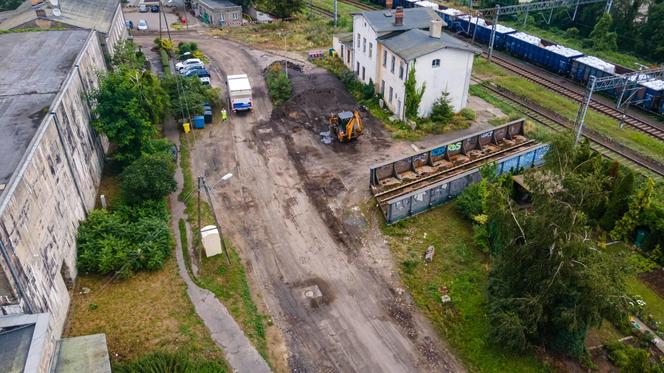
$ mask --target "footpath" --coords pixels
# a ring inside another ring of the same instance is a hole
[[[209,330],[212,338],[222,350],[231,368],[236,372],[267,373],[271,371],[267,363],[247,338],[239,326],[222,303],[211,292],[196,285],[190,277],[185,264],[181,243],[178,223],[181,218],[186,221],[185,208],[184,203],[178,200],[178,196],[181,192],[183,187],[183,173],[178,164],[175,176],[177,183],[177,190],[169,196],[172,218],[172,226],[175,237],[176,247],[176,257],[180,275],[186,283],[188,295],[195,308],[196,312]],[[165,123],[165,135],[172,142],[179,145],[179,131],[175,122],[172,118]],[[191,245],[192,233],[188,232],[189,247]]]

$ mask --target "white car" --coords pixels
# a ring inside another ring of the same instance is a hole
[[[210,77],[199,77],[201,84],[206,85],[210,85]]]
[[[148,25],[146,20],[141,19],[138,23],[137,29],[143,31],[148,30]]]
[[[180,74],[185,75],[190,71],[192,70],[203,69],[205,68],[204,64],[200,62],[196,63],[194,63],[187,65],[179,70]]]
[[[175,68],[179,71],[189,66],[190,65],[198,64],[202,64],[201,60],[197,58],[190,58],[183,61],[176,63]]]

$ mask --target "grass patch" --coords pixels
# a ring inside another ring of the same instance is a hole
[[[348,28],[348,31],[352,31],[352,13],[365,11],[351,4],[338,1],[337,3],[338,25],[344,28]],[[333,0],[310,0],[313,5],[320,7],[329,11],[333,12]],[[304,7],[308,9],[308,4]]]
[[[200,265],[198,278],[191,277],[198,285],[213,292],[225,306],[261,355],[270,363],[265,328],[265,316],[259,313],[256,305],[252,299],[246,273],[241,259],[230,243],[225,241],[232,264],[228,266],[225,255],[219,255],[209,258],[204,257]],[[185,135],[181,135],[180,142],[180,163],[183,173],[183,189],[178,199],[185,203],[185,209],[192,232],[199,232],[198,219],[197,196],[191,169],[189,144]],[[202,200],[201,205],[201,226],[215,225],[210,206]],[[191,265],[187,245],[185,222],[182,220],[178,222],[180,231],[183,250],[188,267],[188,270],[191,274]],[[193,233],[192,244],[195,252],[202,250],[200,234]],[[205,199],[203,190],[200,198]],[[188,139],[193,142],[193,137]]]
[[[444,337],[470,370],[477,372],[529,372],[546,371],[546,369],[534,356],[525,354],[517,355],[504,351],[488,342],[487,337],[491,326],[487,317],[488,307],[486,296],[489,270],[489,258],[478,250],[473,244],[471,225],[456,212],[454,204],[448,204],[390,226],[383,225],[382,229],[387,238],[395,259],[399,263],[401,277],[419,308],[431,321],[439,333]],[[436,253],[432,263],[426,264],[422,259],[423,254],[428,245],[435,245]],[[452,304],[442,305],[440,288],[448,288],[452,300]]]
[[[65,335],[69,337],[99,333],[106,333],[109,353],[114,362],[125,362],[134,360],[146,354],[154,352],[177,352],[217,362],[226,366],[222,353],[197,315],[187,295],[186,285],[179,276],[175,258],[169,257],[161,270],[152,272],[139,272],[129,279],[109,283],[110,278],[102,276],[80,275],[77,280],[77,287],[73,294],[70,311],[68,328]],[[89,293],[83,294],[83,288],[91,289]]]
[[[565,37],[565,31],[557,28],[547,29],[541,28],[534,24],[529,23],[524,27],[522,21],[515,21],[506,19],[499,22],[519,30],[565,46],[582,52],[585,54],[596,56],[609,62],[616,64],[635,70],[639,69],[638,64],[654,67],[657,64],[626,52],[612,51],[602,51],[589,48],[584,46],[584,39],[568,37]]]
[[[492,75],[495,84],[520,96],[525,97],[541,106],[562,116],[573,122],[575,121],[580,103],[571,100],[525,79],[508,73],[498,66],[489,63],[481,59],[475,59],[475,71],[481,75]],[[585,124],[596,132],[659,162],[664,164],[664,144],[656,139],[626,126],[621,130],[618,121],[593,110],[589,110],[586,117]]]
[[[331,47],[332,41],[330,37],[333,33],[347,31],[342,28],[335,29],[329,20],[325,20],[318,17],[308,17],[304,15],[300,15],[289,21],[277,22],[266,24],[256,24],[248,26],[238,27],[231,27],[211,30],[207,33],[214,36],[220,36],[244,43],[251,44],[263,49],[297,51],[306,51],[314,49]]]
[[[639,295],[646,303],[644,310],[644,315],[651,315],[656,321],[664,322],[664,300],[649,287],[636,277],[630,277],[626,282],[626,287],[629,295]]]

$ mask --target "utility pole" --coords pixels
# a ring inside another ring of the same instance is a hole
[[[201,190],[202,178],[200,175],[197,179],[198,184],[197,191],[198,198],[197,201],[197,215],[198,217],[197,222],[197,226],[198,234],[201,235],[201,239],[202,241],[201,228]],[[199,248],[198,252],[199,268],[202,264],[201,262],[202,260],[201,253],[202,249],[203,248]]]
[[[205,177],[202,176],[201,178],[203,186],[205,190],[209,205],[212,212],[213,217],[219,233],[220,241],[222,249],[226,257],[228,265],[231,265],[230,259],[227,248],[226,248],[223,236],[222,229],[217,216],[215,210],[211,196],[209,190],[209,188],[205,180]]]
[[[500,5],[496,5],[494,18],[492,26],[490,41],[488,55],[488,61],[490,61],[493,53],[493,49],[494,45],[496,28],[498,21],[500,10]]]
[[[589,104],[592,98],[592,94],[595,88],[596,78],[593,74],[589,77],[589,81],[587,89],[582,101],[581,106],[578,113],[576,122],[577,124],[577,130],[575,140],[575,145],[577,145],[580,140],[585,119]]]
[[[161,0],[158,2],[159,6],[159,35],[160,41],[162,38],[162,14],[163,10],[162,9],[162,5]]]
[[[336,30],[337,26],[337,0],[334,0],[333,4],[334,10],[334,27]]]

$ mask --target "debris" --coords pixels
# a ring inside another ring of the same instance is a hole
[[[86,287],[82,287],[80,293],[81,294],[85,295],[86,294],[90,293],[91,291],[91,289]]]
[[[331,144],[333,140],[330,129],[329,131],[320,132],[321,142],[327,145]]]
[[[431,245],[425,250],[424,260],[428,263],[432,262],[433,257],[435,253],[435,249],[433,245]]]
[[[451,298],[450,296],[446,294],[446,295],[441,296],[441,303],[445,304],[446,303],[451,302]]]
[[[419,152],[421,150],[414,144],[410,144],[410,146],[415,152]]]

